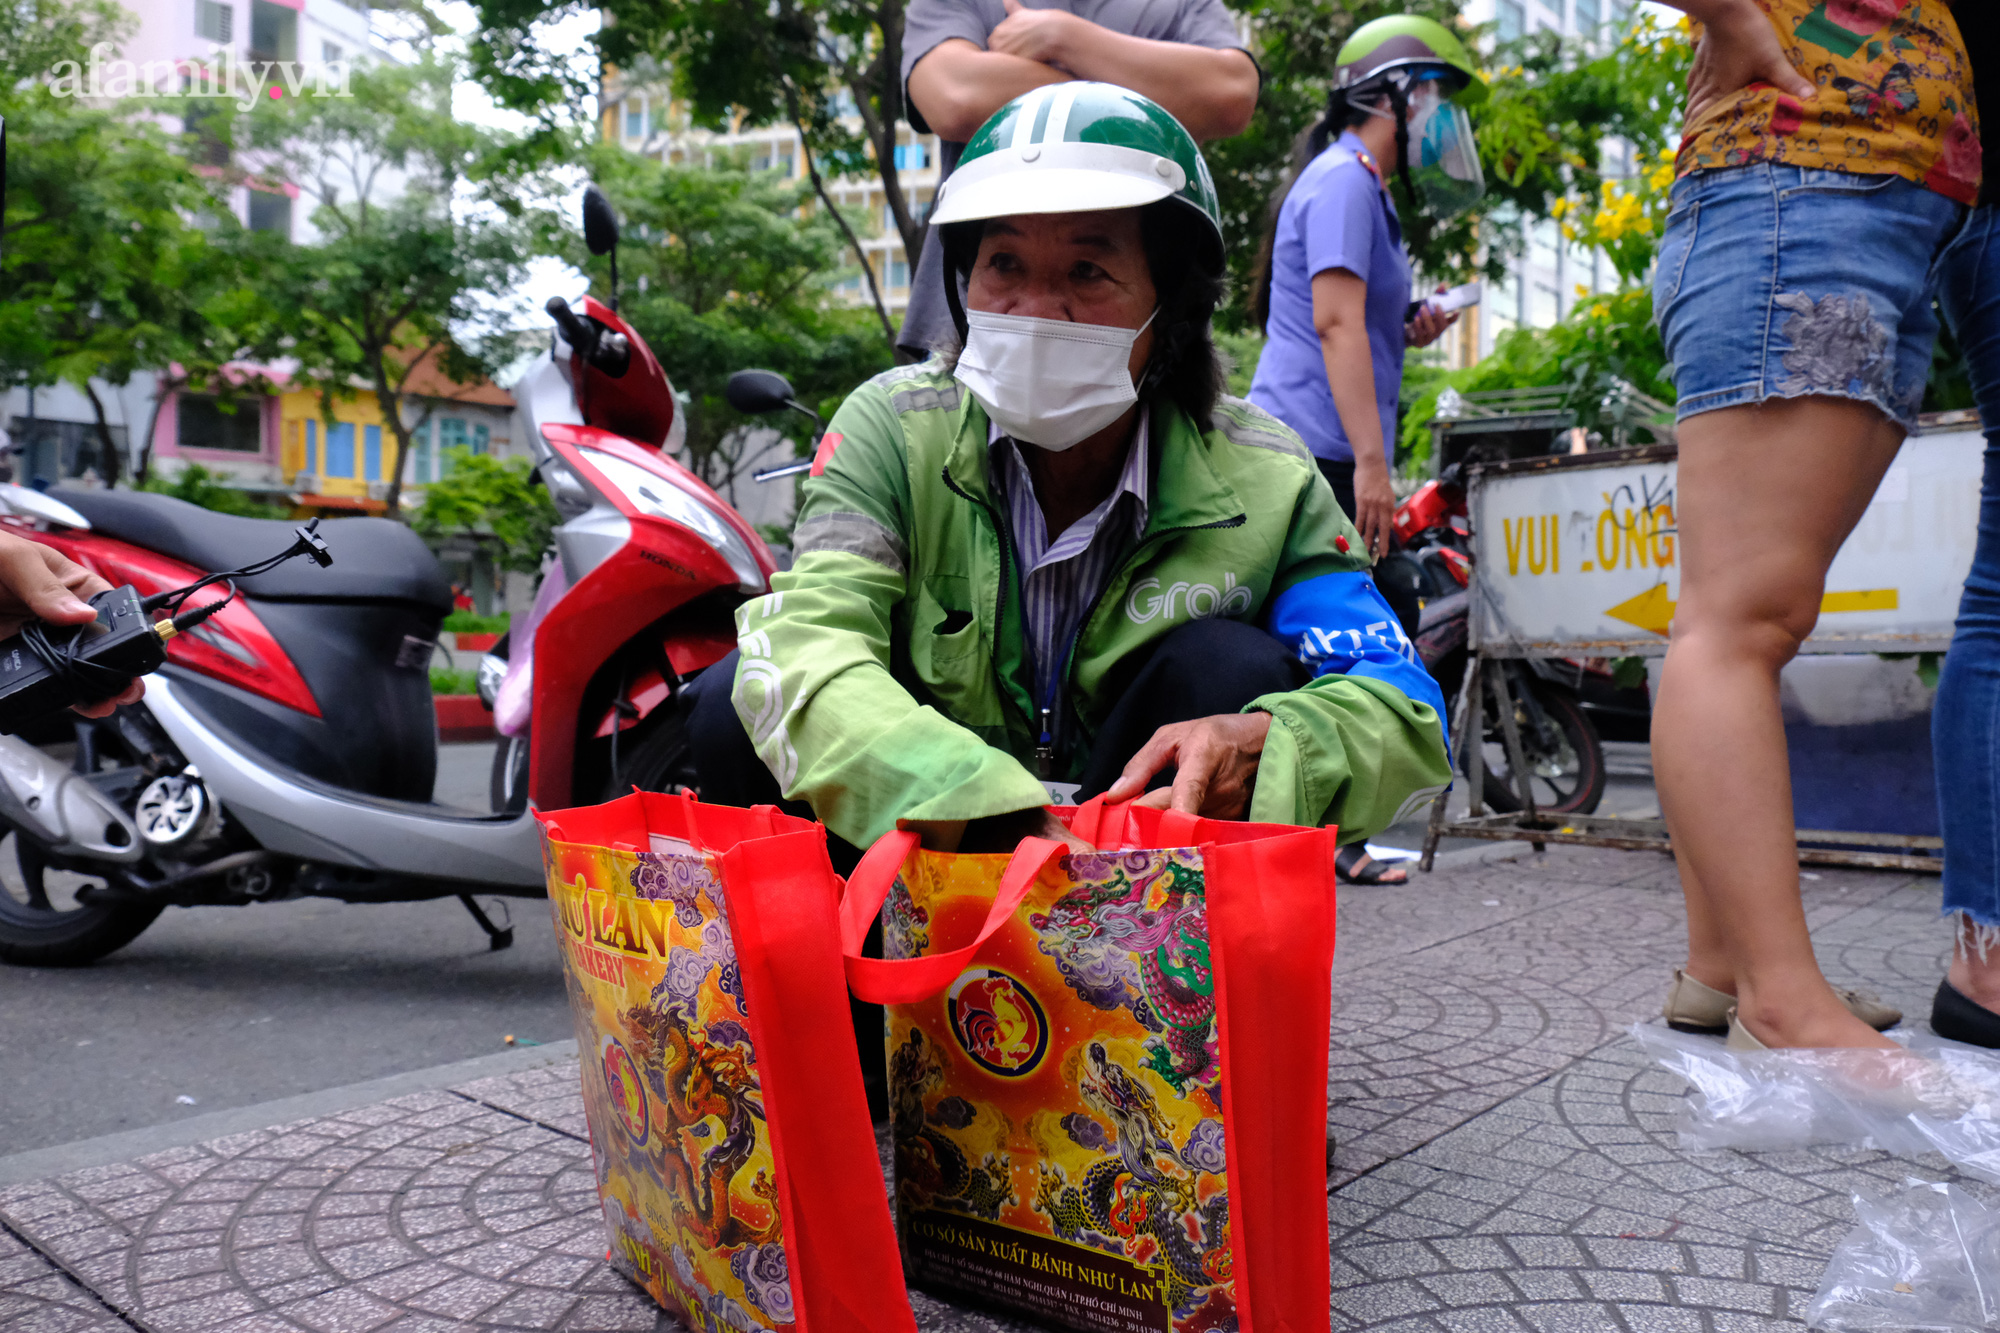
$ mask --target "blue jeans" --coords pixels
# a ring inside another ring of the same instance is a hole
[[[1675,183],[1655,271],[1654,306],[1678,396],[1677,417],[1793,397],[1843,397],[1871,403],[1906,429],[1913,428],[1931,360],[1937,325],[1931,298],[1938,265],[1966,210],[1959,203],[1895,175],[1834,172],[1761,163],[1692,173]]]
[[[2000,204],[1977,209],[1940,265],[1939,303],[1962,348],[1987,441],[1975,558],[1964,591],[1934,710],[1933,738],[1945,855],[1944,912],[1964,914],[1981,927],[2000,928]]]

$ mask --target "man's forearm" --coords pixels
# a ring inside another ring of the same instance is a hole
[[[1059,63],[1076,77],[1117,84],[1151,98],[1172,113],[1198,141],[1228,138],[1244,130],[1255,108],[1259,81],[1255,65],[1247,53],[1128,36],[1094,24],[1078,21],[1073,38],[1065,47]]]
[[[962,38],[945,41],[921,59],[911,71],[908,90],[910,98],[933,132],[950,142],[967,142],[994,111],[1022,94],[1051,83],[1070,81],[1071,75],[1049,65],[1005,53],[985,51]]]

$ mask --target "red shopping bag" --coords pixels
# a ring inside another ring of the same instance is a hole
[[[704,805],[688,797],[639,793],[610,803],[543,815],[545,860],[583,1066],[584,1101],[614,1262],[692,1328],[795,1330],[800,1333],[914,1332],[861,1080],[837,940],[838,881],[827,860],[823,827],[776,811]]]
[[[1329,1242],[1325,1210],[1324,1161],[1336,831],[1218,821],[1096,802],[1060,815],[1101,853],[1069,855],[1057,842],[1030,838],[1010,858],[922,852],[913,833],[885,835],[856,867],[841,907],[842,944],[852,993],[887,1006],[898,1219],[906,1272],[911,1284],[1010,1307],[1088,1333],[1195,1333],[1237,1322],[1244,1333],[1323,1330],[1330,1324]],[[885,959],[861,957],[862,937],[884,907]]]

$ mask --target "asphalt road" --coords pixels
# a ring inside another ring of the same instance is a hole
[[[553,930],[544,903],[508,901],[517,942],[499,954],[456,899],[437,902],[362,906],[315,900],[225,908],[170,909],[130,946],[81,970],[0,968],[0,1156],[495,1053],[507,1035],[545,1043],[572,1037]],[[440,764],[439,800],[484,809],[490,745],[447,745]]]

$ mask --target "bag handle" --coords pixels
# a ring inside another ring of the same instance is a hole
[[[1101,793],[1079,806],[1069,822],[1071,833],[1096,847],[1103,847],[1106,841],[1117,841],[1104,836],[1106,801]]]
[[[1110,806],[1101,794],[1080,805],[1070,823],[1071,832],[1100,848],[1113,847],[1129,842],[1141,846],[1191,846],[1210,840],[1203,837],[1205,821],[1197,816],[1170,809],[1156,811],[1155,834],[1149,838],[1141,829],[1139,809],[1128,802]]]
[[[899,830],[884,834],[866,853],[847,882],[840,910],[841,943],[850,993],[863,1001],[881,1004],[917,1003],[941,995],[974,960],[994,934],[1011,919],[1043,870],[1069,852],[1067,844],[1044,838],[1025,838],[1009,860],[989,912],[973,942],[960,948],[913,959],[895,960],[873,959],[860,956],[867,930],[887,898],[897,873],[919,842],[916,833]]]

